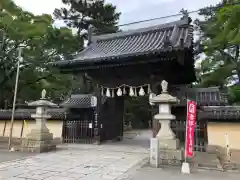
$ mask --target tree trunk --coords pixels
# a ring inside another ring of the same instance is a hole
[[[238,80],[237,84],[240,85],[240,70],[237,70],[237,76]]]

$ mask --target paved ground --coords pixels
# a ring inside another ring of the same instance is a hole
[[[33,153],[29,153],[15,152],[10,152],[6,149],[1,149],[0,152],[0,163],[8,161],[10,161],[18,159],[25,157],[35,156],[34,155]]]
[[[1,161],[0,166],[0,180],[22,180],[26,179],[31,180],[38,180],[42,179],[47,180],[75,180],[79,179],[84,180],[110,180],[126,178],[127,174],[126,172],[130,170],[148,157],[148,133],[142,133],[142,136],[137,136],[132,140],[131,136],[122,142],[108,143],[104,145],[62,145],[58,151],[49,153],[35,155],[31,156],[31,154],[26,154],[24,158],[16,160],[21,154],[16,152],[12,153],[12,158],[7,151],[5,160],[15,159],[12,161],[4,162],[4,157]]]
[[[112,180],[124,175],[125,172],[135,165],[142,161],[148,154],[128,152],[112,151],[88,149],[85,149],[78,150],[76,149],[59,151],[55,153],[50,153],[37,155],[33,157],[29,157],[25,159],[2,163],[0,165],[0,179],[17,180],[29,179],[30,180],[38,180],[42,179],[49,180],[62,180],[74,180],[78,179],[85,180],[96,180],[100,179],[105,180]]]
[[[138,135],[131,134],[127,135],[125,140],[121,142],[109,143],[102,145],[61,145],[58,151],[49,153],[35,155],[28,153],[23,154],[19,152],[10,153],[2,150],[0,152],[0,180],[25,180],[23,179],[32,180],[156,180],[160,179],[175,180],[190,180],[194,179],[198,180],[223,180],[228,179],[235,180],[240,179],[240,173],[233,173],[211,172],[207,171],[201,172],[194,172],[190,175],[182,175],[180,172],[180,168],[171,168],[161,169],[151,168],[146,165],[141,167],[142,163],[145,162],[148,156],[149,138],[151,136],[151,132],[147,131],[143,131]]]
[[[240,173],[229,173],[225,172],[209,171],[202,171],[194,172],[189,175],[185,175],[180,173],[180,168],[169,168],[169,167],[164,169],[158,168],[159,169],[147,167],[145,167],[138,169],[138,170],[131,174],[131,178],[126,179],[129,180],[157,180],[161,179],[172,180],[217,180],[239,180],[240,178]]]

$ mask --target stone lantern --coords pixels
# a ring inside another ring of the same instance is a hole
[[[28,103],[28,106],[32,106],[36,107],[36,113],[30,116],[36,120],[36,124],[29,134],[27,134],[25,139],[23,139],[21,147],[22,151],[37,152],[41,153],[42,152],[47,152],[56,149],[56,145],[53,141],[53,134],[49,132],[49,130],[46,125],[46,120],[50,118],[51,118],[51,116],[47,114],[47,109],[50,107],[57,107],[57,105],[47,100],[46,99],[46,91],[45,88],[42,92],[42,94],[41,99],[33,102]]]
[[[151,165],[158,167],[159,164],[176,164],[176,163],[180,165],[183,158],[183,155],[182,150],[179,149],[179,139],[177,139],[174,133],[171,128],[171,121],[176,119],[174,118],[176,118],[171,112],[171,106],[179,101],[177,98],[170,95],[167,90],[168,86],[168,82],[164,80],[163,80],[161,84],[162,88],[162,92],[158,95],[150,98],[149,100],[151,104],[153,104],[158,105],[159,109],[159,113],[154,116],[154,120],[158,120],[161,125],[161,127],[156,137],[151,139],[150,156],[150,161]]]

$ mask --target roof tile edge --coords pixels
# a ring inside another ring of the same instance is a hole
[[[173,27],[177,25],[178,27],[181,26],[185,25],[189,25],[189,18],[183,18],[183,19],[167,23],[159,24],[160,25],[151,26],[143,28],[139,28],[125,31],[115,33],[99,35],[100,36],[93,36],[92,39],[94,41],[110,39],[114,38],[118,38],[130,35],[132,35],[140,33],[145,33],[147,32],[156,30],[160,29],[175,28]]]

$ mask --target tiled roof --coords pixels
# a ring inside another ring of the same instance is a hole
[[[78,94],[74,95],[71,95],[71,97],[67,99],[67,100],[60,104],[60,107],[73,108],[90,108],[92,107],[91,103],[91,99],[92,95],[90,94]]]
[[[27,120],[34,119],[31,116],[31,114],[33,114],[37,111],[34,109],[17,109],[15,112],[14,120]],[[66,109],[62,109],[58,108],[60,109],[50,109],[48,110],[48,114],[51,115],[50,121],[51,120],[64,120],[66,115],[65,110]],[[0,120],[10,120],[11,118],[12,111],[10,110],[0,110]]]
[[[200,113],[200,118],[210,120],[240,120],[240,106],[206,106],[201,108],[204,110]]]
[[[134,30],[104,35],[97,36],[93,37],[92,42],[88,47],[79,54],[72,60],[64,60],[57,62],[58,67],[64,66],[68,64],[83,64],[91,62],[109,61],[113,61],[115,59],[122,59],[137,56],[156,54],[169,51],[182,49],[191,47],[193,40],[193,27],[189,23],[189,18],[184,18],[181,20],[156,26]]]
[[[67,100],[60,104],[60,107],[71,108],[92,108],[91,98],[94,96],[91,94],[73,94],[75,95],[71,95],[71,97],[67,99]],[[107,98],[106,97],[102,97],[101,100],[101,104],[103,104]]]

